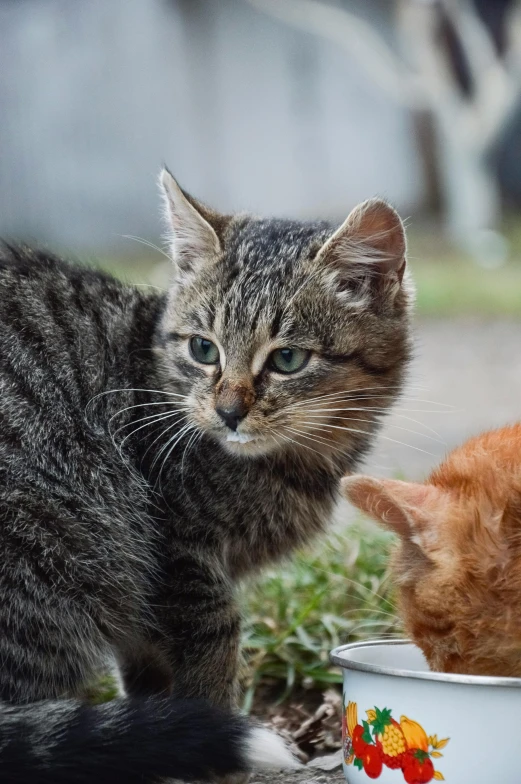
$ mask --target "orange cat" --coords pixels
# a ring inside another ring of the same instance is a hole
[[[433,670],[484,675],[521,676],[521,423],[476,437],[452,452],[424,483],[419,484],[354,475],[342,479],[342,492],[357,507],[399,535],[400,542],[391,564],[399,593],[399,607],[407,633],[422,650]]]

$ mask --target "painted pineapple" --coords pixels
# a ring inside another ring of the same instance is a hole
[[[367,711],[368,722],[372,725],[374,737],[377,745],[381,751],[383,763],[388,767],[393,769],[397,769],[401,767],[407,748],[407,742],[401,727],[399,723],[391,717],[391,710],[385,708],[382,710],[376,709]]]

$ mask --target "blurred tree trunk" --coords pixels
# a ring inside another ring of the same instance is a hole
[[[490,164],[490,155],[517,105],[521,91],[521,14],[519,0],[396,0],[396,37],[401,47],[401,54],[391,48],[372,24],[347,10],[315,0],[248,0],[254,6],[307,31],[323,36],[343,46],[361,65],[372,79],[395,100],[407,105],[412,111],[430,114],[436,134],[437,172],[448,233],[481,261],[487,252],[492,263],[501,261],[506,245],[497,232],[500,225],[501,203],[497,176]]]

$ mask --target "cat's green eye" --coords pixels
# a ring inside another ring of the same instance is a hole
[[[219,349],[213,342],[200,336],[193,336],[189,342],[189,347],[193,358],[198,362],[211,365],[219,363]]]
[[[282,348],[272,352],[269,359],[269,365],[271,369],[279,373],[288,374],[296,372],[302,369],[307,363],[311,354],[310,351],[298,348]]]

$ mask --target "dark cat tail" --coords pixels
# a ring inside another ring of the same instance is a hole
[[[133,784],[157,783],[161,779],[180,779],[187,782],[211,780],[216,777],[247,771],[253,767],[262,768],[298,767],[297,763],[278,737],[265,729],[253,726],[245,717],[234,715],[197,700],[178,701],[171,699],[150,698],[146,699],[118,699],[102,705],[91,706],[72,701],[41,702],[24,706],[0,706],[0,780],[14,784],[111,784],[117,781]]]

